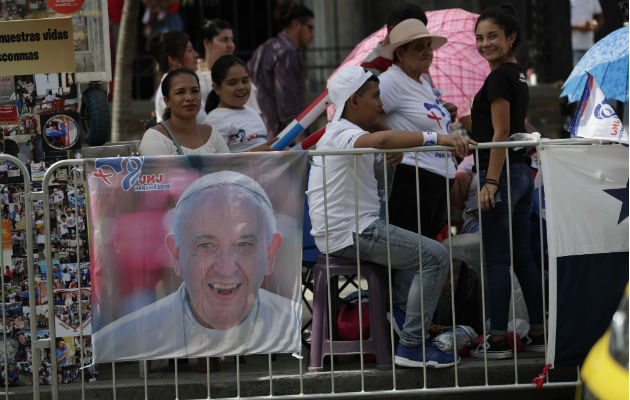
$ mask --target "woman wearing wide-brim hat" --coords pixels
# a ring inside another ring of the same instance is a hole
[[[390,33],[390,43],[381,50],[381,56],[392,59],[394,64],[380,76],[380,94],[385,114],[383,120],[390,128],[415,132],[426,131],[448,134],[450,129],[451,117],[432,87],[427,73],[433,59],[433,52],[448,41],[445,37],[431,34],[420,20],[407,19],[395,26]],[[412,152],[405,153],[402,163],[396,167],[389,203],[389,214],[391,223],[405,229],[420,233],[428,238],[435,238],[444,225],[446,214],[446,190],[445,179],[449,179],[451,185],[454,181],[456,169],[450,154],[443,151],[417,152],[420,191],[421,195],[420,208],[420,228],[418,222],[416,191],[416,153]]]

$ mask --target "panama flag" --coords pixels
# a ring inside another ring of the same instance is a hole
[[[593,76],[587,73],[588,78],[580,101],[578,104],[576,113],[569,128],[572,136],[613,140],[628,144],[628,134],[624,130],[622,123],[603,93]]]
[[[542,167],[545,192],[546,214],[549,262],[549,333],[547,363],[556,366],[574,365],[582,362],[590,348],[606,330],[628,282],[628,205],[628,147],[620,144],[602,145],[544,145],[539,152]]]

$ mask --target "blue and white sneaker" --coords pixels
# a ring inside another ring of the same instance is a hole
[[[426,360],[423,359],[422,354],[422,345],[411,348],[405,346],[401,343],[398,344],[395,356],[395,364],[399,366],[408,367],[413,367],[417,368],[426,366],[428,368],[442,368],[454,366],[460,359],[460,357],[453,354],[444,352],[434,347],[430,342],[426,342],[425,348],[426,356]]]
[[[403,328],[406,316],[406,314],[403,310],[396,306],[393,306],[393,315],[395,323],[393,325],[393,329],[396,334],[399,338]],[[392,321],[391,314],[387,311],[387,320],[391,323]]]

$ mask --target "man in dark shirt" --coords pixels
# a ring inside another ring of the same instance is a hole
[[[289,123],[306,108],[305,89],[305,61],[301,51],[306,49],[313,39],[314,16],[311,10],[301,5],[292,5],[283,21],[283,30],[276,36],[268,40],[257,48],[248,64],[248,68],[258,89],[257,98],[268,133],[268,138],[273,138]]]

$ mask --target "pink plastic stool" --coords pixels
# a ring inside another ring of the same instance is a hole
[[[346,354],[360,354],[360,340],[345,341],[329,339],[327,292],[326,256],[321,254],[314,267],[313,315],[310,358],[308,370],[314,372],[323,370],[323,360],[326,355],[330,355],[330,343],[332,342],[333,355]],[[368,281],[369,300],[370,338],[363,340],[363,353],[376,355],[376,369],[385,370],[391,369],[391,351],[388,332],[385,307],[387,292],[386,267],[363,261],[361,261],[361,276]],[[331,281],[336,282],[331,287],[331,296],[333,303],[338,296],[337,279],[339,275],[357,275],[356,260],[330,256],[329,260]]]

